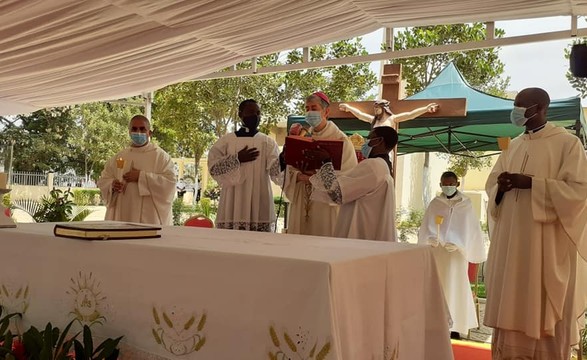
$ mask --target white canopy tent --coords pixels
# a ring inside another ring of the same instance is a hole
[[[562,15],[570,16],[587,15],[587,0],[468,0],[454,1],[432,0],[409,1],[403,0],[244,0],[156,0],[2,0],[0,4],[0,114],[6,115],[33,111],[39,108],[126,97],[157,89],[172,83],[198,78],[250,58],[282,50],[309,46],[357,36],[382,28],[520,19]],[[556,36],[585,35],[584,30],[575,28]]]

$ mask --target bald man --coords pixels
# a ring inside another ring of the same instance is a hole
[[[491,241],[487,263],[487,301],[484,323],[494,329],[492,352],[494,360],[517,359],[569,360],[571,345],[578,343],[579,319],[584,319],[585,301],[585,259],[587,255],[586,231],[587,161],[583,147],[577,137],[547,122],[547,111],[550,101],[548,94],[540,88],[527,88],[516,96],[511,117],[512,124],[525,128],[525,132],[513,140],[508,149],[502,152],[487,181],[486,188],[489,198],[489,211],[495,223],[491,230]]]
[[[118,153],[108,161],[97,184],[101,191],[102,197],[106,203],[107,208],[105,219],[112,220],[161,225],[172,225],[172,203],[176,186],[174,166],[170,156],[166,152],[150,141],[152,133],[150,122],[145,116],[135,115],[129,123],[129,133],[131,145]]]

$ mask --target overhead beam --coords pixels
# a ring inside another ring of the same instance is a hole
[[[562,30],[553,32],[516,36],[504,38],[497,38],[478,41],[444,45],[439,45],[422,48],[400,50],[357,56],[351,56],[342,58],[282,65],[266,67],[257,67],[246,69],[217,72],[205,75],[193,80],[203,80],[245,76],[259,74],[266,74],[332,66],[369,62],[396,59],[429,55],[452,52],[516,45],[539,42],[551,41],[568,39],[573,37],[573,30]],[[582,37],[587,36],[587,28],[576,29],[576,36]]]

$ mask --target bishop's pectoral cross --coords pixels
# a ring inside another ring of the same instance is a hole
[[[390,107],[394,114],[406,112],[422,107],[426,106],[431,103],[435,103],[439,105],[438,111],[434,113],[428,113],[422,116],[431,118],[446,117],[462,117],[466,116],[466,98],[405,100],[400,100],[401,72],[401,64],[386,64],[384,68],[381,80],[382,88],[382,99],[390,101]],[[330,118],[339,119],[356,119],[352,113],[339,110],[339,103],[332,103],[330,106]],[[366,113],[373,114],[373,101],[365,102],[344,102]],[[396,178],[397,150],[397,144],[394,150],[392,175],[394,179]],[[394,124],[397,132],[400,133],[399,124]],[[365,128],[370,128],[369,124],[365,123]]]

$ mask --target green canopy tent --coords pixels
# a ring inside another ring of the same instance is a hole
[[[399,133],[398,154],[403,154],[419,152],[442,152],[465,155],[470,155],[470,151],[493,151],[498,150],[496,137],[515,137],[521,133],[523,129],[513,126],[510,122],[510,113],[513,107],[513,100],[493,96],[472,88],[466,81],[452,62],[423,90],[407,99],[463,98],[467,98],[467,116],[455,118],[433,118],[421,117],[400,124]],[[551,101],[548,116],[549,120],[558,126],[563,126],[579,136],[585,135],[581,130],[585,123],[579,97]],[[356,133],[366,136],[370,128],[369,124],[356,119],[332,119],[342,131],[349,135]],[[288,116],[288,129],[292,123],[305,121],[303,116]]]

